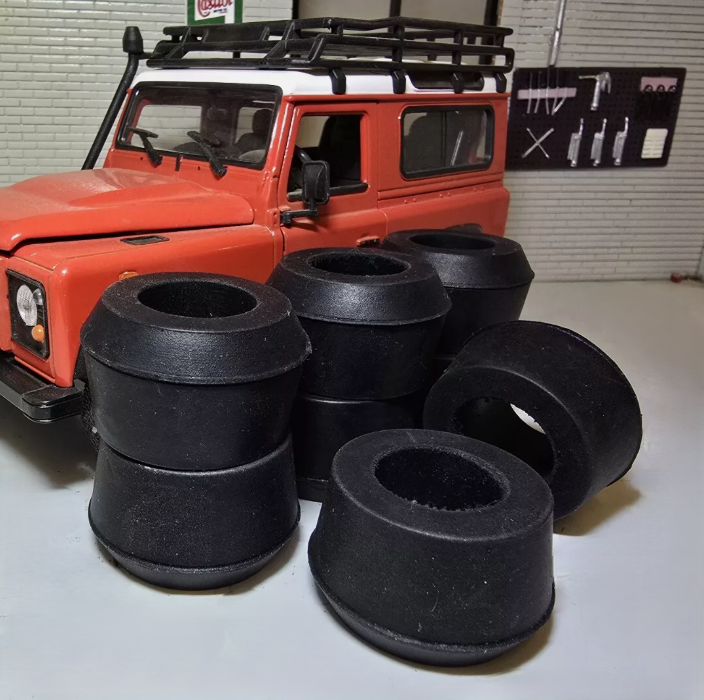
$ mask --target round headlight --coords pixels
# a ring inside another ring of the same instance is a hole
[[[43,304],[41,292],[39,289],[32,291],[29,286],[24,284],[19,287],[16,297],[16,305],[19,314],[24,323],[28,326],[36,326],[38,318],[38,306]]]

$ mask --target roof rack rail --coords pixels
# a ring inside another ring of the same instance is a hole
[[[514,50],[504,47],[504,39],[513,32],[508,28],[402,17],[368,20],[327,17],[276,21],[194,26],[166,27],[163,33],[170,38],[158,42],[146,65],[153,67],[171,68],[206,67],[219,68],[240,67],[274,69],[323,69],[330,73],[334,94],[343,94],[346,90],[344,69],[391,73],[395,93],[405,93],[406,75],[429,73],[446,76],[455,92],[482,87],[484,75],[495,77],[499,93],[506,90],[506,74],[513,69]],[[206,52],[225,52],[231,56],[209,57],[188,55]],[[502,65],[492,64],[498,56],[504,59]],[[471,57],[479,59],[473,63],[466,62]]]

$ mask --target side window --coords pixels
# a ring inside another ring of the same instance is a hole
[[[361,181],[361,126],[362,114],[334,114],[332,115],[304,115],[299,123],[295,150],[288,182],[289,199],[296,200],[301,194],[301,164],[306,160],[326,160],[330,167],[331,195],[363,191],[367,185]]]
[[[408,178],[426,177],[444,173],[487,168],[491,164],[493,148],[493,110],[481,107],[452,107],[448,108],[415,108],[404,110],[402,122],[402,140],[401,173]]]

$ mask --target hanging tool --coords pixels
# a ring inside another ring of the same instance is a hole
[[[526,114],[530,114],[533,95],[533,75],[532,70],[529,75],[529,80],[528,101]]]
[[[548,66],[555,66],[557,63],[562,37],[566,6],[566,0],[559,0],[559,3],[556,15],[555,24],[549,49]]]
[[[563,88],[559,88],[559,71],[557,71],[556,84],[554,96],[553,106],[551,114],[554,116],[564,104],[567,98],[576,96],[576,89],[567,87]],[[561,100],[557,100],[561,94]]]
[[[557,96],[559,92],[559,69],[555,69],[555,88],[552,107],[550,114],[554,116],[555,112],[556,106],[558,102],[558,98]]]
[[[591,152],[591,157],[593,161],[592,165],[595,167],[599,166],[601,161],[603,146],[606,131],[607,119],[603,119],[601,132],[597,132],[594,134]]]
[[[572,168],[577,167],[582,137],[584,129],[584,121],[583,117],[580,121],[580,126],[578,131],[571,134],[568,152],[568,159]]]
[[[580,80],[585,79],[590,79],[595,80],[595,84],[591,107],[591,111],[596,111],[599,106],[601,93],[606,92],[611,93],[611,82],[612,84],[610,73],[606,72],[602,72],[595,75],[578,76]]]
[[[548,98],[550,90],[550,70],[548,66],[546,74],[546,84],[545,103],[546,115],[550,115],[549,99]]]
[[[624,129],[617,132],[614,142],[612,155],[613,155],[615,166],[621,166],[622,162],[623,154],[628,133],[629,127],[629,118],[625,117]]]
[[[539,70],[538,74],[537,95],[536,105],[535,106],[534,113],[537,113],[538,111],[541,99],[541,82],[542,74]]]
[[[527,131],[535,143],[530,147],[523,153],[521,157],[525,158],[537,148],[539,148],[547,159],[551,158],[542,145],[542,142],[554,132],[554,128],[552,128],[547,131],[538,139],[529,127]]]

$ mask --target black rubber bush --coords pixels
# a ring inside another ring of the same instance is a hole
[[[336,455],[319,520],[309,544],[309,562],[315,581],[341,619],[362,638],[390,653],[420,663],[454,666],[484,662],[504,653],[532,635],[550,616],[554,599],[552,564],[552,497],[543,480],[517,458],[493,446],[456,435],[424,430],[387,430],[363,436],[348,443]]]
[[[625,474],[637,456],[642,436],[641,414],[635,393],[620,369],[604,352],[574,331],[540,322],[514,321],[484,329],[473,336],[450,367],[430,391],[424,410],[424,427],[458,433],[490,443],[511,452],[534,468],[549,484],[555,500],[555,518],[561,518],[571,513],[602,489]],[[528,414],[540,427],[530,426],[514,411],[513,406]]]
[[[410,394],[420,389],[426,381],[445,316],[451,305],[434,268],[420,259],[391,252],[366,249],[330,248],[298,251],[285,256],[273,272],[268,283],[288,296],[311,341],[313,353],[304,368],[301,390],[314,395],[342,399],[388,399]]]
[[[482,327],[519,318],[534,275],[521,246],[511,239],[475,232],[462,232],[458,230],[412,230],[390,234],[384,241],[382,248],[418,256],[431,264],[437,271],[452,302],[452,307],[446,318],[438,349],[439,355],[456,355],[471,334]]]
[[[287,299],[271,287],[239,278],[195,273],[170,273],[139,276],[119,282],[108,288],[82,328],[81,339],[85,354],[95,423],[101,438],[117,451],[133,459],[156,466],[186,470],[227,468],[256,460],[274,450],[287,437],[290,410],[310,344]]]
[[[214,588],[233,584],[254,574],[270,561],[295,531],[299,515],[290,437],[272,453],[254,462],[228,469],[186,472],[152,467],[129,459],[117,453],[103,441],[100,446],[93,493],[89,508],[90,524],[99,541],[125,569],[141,579],[164,587],[193,590]]]
[[[384,401],[332,399],[300,393],[295,400],[291,423],[299,498],[308,500],[322,501],[334,456],[341,447],[354,438],[374,431],[397,428],[416,428],[421,426],[425,392],[417,392],[412,395]]]

